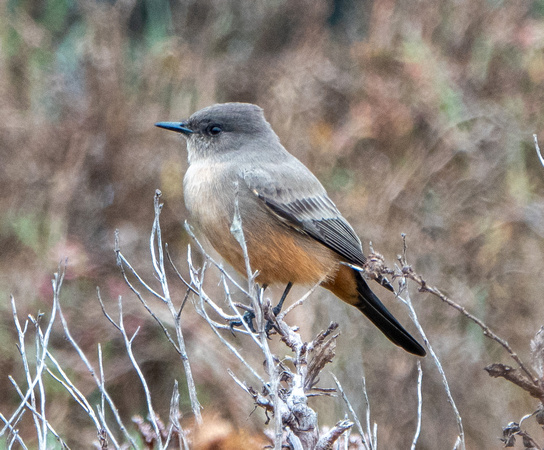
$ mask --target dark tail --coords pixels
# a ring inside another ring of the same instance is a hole
[[[388,339],[408,352],[418,356],[425,356],[426,352],[422,346],[407,332],[386,308],[378,298],[371,290],[361,274],[357,272],[356,277],[359,296],[359,303],[354,305],[376,326],[380,329]]]

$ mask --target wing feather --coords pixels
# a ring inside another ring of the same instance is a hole
[[[287,179],[289,174],[282,173],[271,176],[270,172],[258,172],[252,171],[244,174],[244,180],[250,189],[270,210],[289,226],[314,238],[340,255],[352,264],[361,265],[365,263],[366,259],[363,253],[360,240],[353,229],[339,211],[317,179],[303,166],[307,177],[304,181]]]

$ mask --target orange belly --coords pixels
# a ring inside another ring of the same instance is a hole
[[[335,253],[312,238],[289,228],[281,224],[249,224],[244,225],[244,233],[247,245],[251,269],[260,271],[256,279],[259,283],[268,285],[276,283],[314,284],[335,274],[338,268],[338,258]],[[246,270],[243,252],[239,244],[229,232],[222,235],[208,235],[208,239],[217,251],[239,272],[245,276]]]

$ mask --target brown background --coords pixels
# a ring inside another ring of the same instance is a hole
[[[21,317],[43,311],[48,319],[52,300],[50,278],[60,260],[68,256],[68,270],[61,300],[73,334],[95,363],[97,342],[104,346],[107,381],[124,418],[145,413],[144,395],[129,364],[118,333],[103,316],[96,298],[96,285],[114,314],[118,295],[123,295],[128,330],[141,326],[135,352],[150,379],[157,410],[166,417],[174,378],[184,388],[183,367],[159,330],[124,284],[114,261],[113,232],[119,228],[123,252],[152,283],[148,244],[153,215],[152,197],[157,187],[164,191],[163,234],[181,271],[186,274],[185,213],[181,183],[186,166],[185,146],[172,134],[153,127],[155,121],[181,119],[212,102],[245,101],[259,104],[286,147],[315,172],[368,249],[369,240],[392,267],[402,249],[401,233],[407,233],[409,261],[420,274],[484,321],[529,361],[529,342],[544,321],[544,171],[533,148],[532,133],[541,133],[544,116],[544,5],[542,1],[493,2],[489,1],[276,1],[117,1],[0,1],[0,333],[0,412],[9,416],[19,401],[6,375],[24,381],[8,297],[13,293]],[[362,316],[325,292],[320,292],[290,317],[306,340],[332,320],[340,323],[339,351],[331,370],[338,376],[361,419],[364,415],[361,381],[363,364],[380,448],[408,448],[415,428],[416,394],[415,358],[390,345]],[[498,448],[501,427],[533,411],[537,403],[518,388],[488,377],[482,368],[492,362],[512,363],[503,350],[453,309],[414,289],[412,296],[423,327],[442,362],[463,420],[469,448]],[[204,411],[251,432],[263,429],[264,417],[224,371],[229,366],[244,380],[244,372],[188,304],[184,319],[188,349]],[[423,424],[418,449],[452,448],[458,430],[435,367],[428,357],[423,362]],[[49,419],[74,447],[87,446],[96,436],[89,420],[52,380],[48,380]],[[98,400],[94,385],[56,324],[50,345],[86,394]],[[321,425],[332,425],[345,414],[341,400],[321,399],[315,401]],[[375,289],[404,324],[409,322],[405,308],[377,285]],[[28,416],[21,424],[22,433],[32,443],[33,425]],[[184,297],[183,285],[172,283],[176,303]],[[187,421],[191,418],[186,393],[182,391]],[[221,299],[221,292],[211,280],[209,290]]]

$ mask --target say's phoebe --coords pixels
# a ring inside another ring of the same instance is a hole
[[[194,223],[209,240],[215,249],[240,273],[246,274],[244,255],[241,247],[229,230],[235,213],[235,201],[237,197],[251,268],[258,271],[257,281],[263,286],[275,283],[315,284],[323,280],[322,285],[344,301],[356,307],[378,327],[393,343],[418,356],[425,356],[425,350],[399,323],[370,289],[361,272],[351,266],[361,267],[366,261],[359,238],[328,196],[323,186],[313,174],[281,145],[278,137],[264,117],[262,109],[256,105],[240,103],[227,103],[210,106],[195,113],[186,121],[156,123],[158,127],[181,133],[187,140],[189,166],[184,178],[184,194],[186,206]]]

